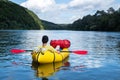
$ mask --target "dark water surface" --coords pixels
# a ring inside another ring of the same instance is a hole
[[[41,37],[45,34],[49,36],[50,40],[55,39],[68,39],[71,41],[71,45],[70,50],[86,50],[88,51],[88,55],[77,55],[73,53],[71,53],[68,61],[69,62],[69,66],[63,66],[59,68],[57,72],[56,71],[54,66],[52,67],[49,66],[52,65],[58,65],[56,64],[45,65],[42,67],[48,67],[48,69],[53,68],[54,68],[50,75],[53,75],[48,77],[47,76],[48,80],[120,80],[120,36],[120,32],[92,32],[84,31],[86,32],[80,31],[53,31],[55,30],[51,31],[43,30],[44,31],[36,30],[11,30],[3,31],[5,30],[1,31],[0,32],[0,80],[42,80],[41,76],[39,75],[46,75],[43,73],[39,72],[40,68],[40,67],[35,68],[32,63],[32,60],[30,52],[27,52],[19,54],[14,54],[10,53],[10,50],[13,48],[24,49],[28,49],[32,50],[35,49],[36,46],[41,45]]]

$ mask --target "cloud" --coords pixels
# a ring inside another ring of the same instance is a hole
[[[109,6],[115,1],[113,0],[105,0],[107,1],[103,0],[73,0],[68,4],[69,6],[69,8],[80,9],[85,9],[86,11],[86,9],[90,10],[91,9],[95,9],[100,8],[98,9],[102,8],[106,8],[104,7]]]
[[[70,23],[77,19],[78,19],[88,14],[92,14],[96,12],[94,11],[101,10],[106,10],[110,7],[114,7],[115,6],[114,2],[116,1],[114,0],[70,0],[70,2],[66,3],[56,3],[56,1],[54,0],[27,0],[27,1],[21,4],[23,6],[35,12],[40,18],[51,22],[60,23]]]
[[[55,3],[55,1],[53,0],[27,0],[27,1],[21,4],[23,6],[36,11],[45,12],[50,10],[54,7]]]

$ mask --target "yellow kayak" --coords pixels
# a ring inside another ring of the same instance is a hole
[[[55,72],[58,72],[62,66],[66,66],[65,63],[68,62],[68,58],[64,60],[64,61],[52,63],[42,64],[37,64],[33,62],[32,65],[32,70],[33,68],[35,70],[35,74],[37,77],[46,78],[51,76],[55,74]]]
[[[54,52],[52,52],[48,50],[43,53],[39,52],[36,52],[32,53],[32,58],[34,62],[41,63],[41,64],[48,63],[58,62],[62,61],[69,56],[69,53],[68,48],[64,48],[60,53]],[[67,52],[62,52],[62,51],[66,51]]]

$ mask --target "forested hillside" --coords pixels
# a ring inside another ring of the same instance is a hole
[[[69,24],[68,27],[70,30],[82,30],[86,31],[84,30],[92,31],[90,30],[95,31],[120,31],[120,7],[118,10],[114,10],[112,7],[108,9],[106,13],[104,10],[100,11],[99,10],[93,15],[88,15],[83,17],[83,18],[76,21],[72,24]]]
[[[44,29],[44,28],[39,18],[31,11],[27,9],[12,2],[7,0],[0,0],[0,28],[1,30],[8,29],[30,29],[28,30],[33,29]]]
[[[44,29],[47,30],[67,30],[68,29],[66,25],[57,24],[43,20],[41,20],[42,24],[44,25]]]

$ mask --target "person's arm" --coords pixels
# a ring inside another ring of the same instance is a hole
[[[36,53],[40,51],[41,46],[36,47],[34,50],[33,50],[31,54]]]
[[[51,46],[50,45],[49,51],[53,52],[54,53],[60,53],[60,51],[58,51]]]

